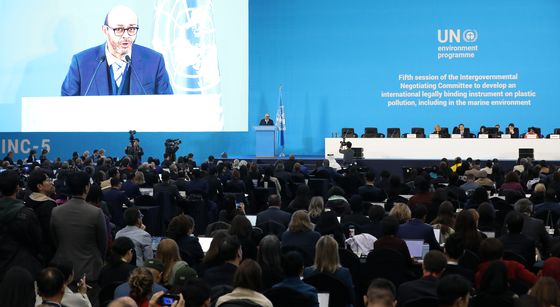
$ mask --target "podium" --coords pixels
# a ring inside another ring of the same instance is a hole
[[[274,126],[255,126],[256,142],[256,158],[275,158],[275,143],[276,143],[275,139],[276,127]]]

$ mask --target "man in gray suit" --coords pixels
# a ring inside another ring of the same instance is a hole
[[[53,240],[56,247],[56,252],[53,261],[61,259],[67,259],[73,262],[76,281],[80,280],[85,273],[88,283],[94,285],[97,280],[100,270],[103,265],[103,260],[107,247],[107,230],[104,215],[101,209],[87,203],[85,199],[88,193],[90,186],[90,178],[85,172],[76,172],[68,175],[66,182],[67,186],[72,194],[72,198],[62,205],[53,209],[51,219],[50,226]]]

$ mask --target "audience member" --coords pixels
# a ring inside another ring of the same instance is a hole
[[[412,266],[412,261],[413,261],[408,248],[405,242],[400,238],[396,236],[399,226],[398,220],[392,216],[387,216],[380,222],[381,226],[382,236],[377,239],[374,244],[374,249],[391,249],[396,251],[402,254],[408,264]]]
[[[131,272],[128,282],[130,289],[129,296],[136,302],[139,307],[148,307],[150,299],[152,292],[152,288],[154,281],[152,273],[147,269],[143,267],[138,267]]]
[[[560,289],[557,283],[553,278],[549,277],[541,277],[529,291],[528,295],[535,297],[539,303],[543,307],[552,307],[560,305]]]
[[[66,306],[79,307],[91,307],[92,305],[87,295],[88,286],[85,278],[80,279],[78,284],[77,293],[74,293],[69,287],[74,279],[74,274],[72,262],[67,260],[60,260],[60,262],[51,264],[52,267],[56,268],[63,274],[65,282],[64,293],[62,300],[62,305]]]
[[[0,174],[0,223],[2,226],[0,229],[0,237],[2,244],[0,244],[0,279],[4,275],[9,268],[15,266],[20,266],[26,269],[34,276],[42,269],[42,260],[39,256],[41,251],[39,242],[41,242],[41,228],[33,209],[25,207],[24,203],[15,197],[20,187],[18,174],[14,171],[5,171]]]
[[[119,237],[113,242],[107,262],[107,264],[100,270],[98,282],[101,288],[116,283],[121,283],[127,281],[131,271],[135,269],[134,265],[130,264],[134,257],[134,243],[129,237]]]
[[[259,292],[262,288],[262,271],[260,265],[255,261],[251,259],[247,259],[240,264],[233,277],[233,291],[220,297],[216,303],[216,307],[226,302],[234,300],[246,300],[263,307],[273,307],[272,303],[263,295]]]
[[[511,212],[507,217],[506,222],[508,233],[501,236],[499,239],[502,243],[505,251],[511,252],[519,256],[525,260],[525,264],[527,268],[532,268],[535,261],[535,243],[526,236],[521,233],[522,232],[524,220],[522,214],[517,212]]]
[[[411,211],[409,207],[406,204],[402,203],[394,203],[393,208],[389,211],[389,215],[395,217],[401,225],[407,222],[411,219]]]
[[[191,267],[195,268],[199,266],[204,256],[204,253],[197,237],[192,234],[195,226],[195,221],[190,215],[180,214],[171,219],[167,231],[167,237],[174,240],[178,244],[181,259],[187,262]]]
[[[309,261],[315,256],[315,245],[321,236],[321,234],[313,230],[313,226],[306,211],[302,210],[299,210],[293,213],[287,231],[283,233],[281,240],[283,247],[292,246],[300,249],[306,254],[302,256]]]
[[[391,281],[382,278],[378,278],[371,281],[366,293],[363,298],[365,307],[396,307],[397,303],[396,298],[396,289],[394,285]]]
[[[318,294],[316,288],[303,282],[301,278],[304,270],[304,260],[302,254],[296,251],[291,251],[282,255],[282,266],[285,278],[280,282],[274,285],[273,288],[288,288],[296,291],[304,295],[308,300],[310,307],[319,307]]]
[[[289,223],[291,217],[290,213],[284,211],[280,209],[281,205],[281,198],[275,194],[271,194],[268,198],[268,207],[266,210],[262,211],[257,214],[256,225],[260,225],[272,221],[279,223],[287,227]],[[306,209],[307,205],[305,203],[306,207],[301,209]]]
[[[459,275],[448,275],[443,277],[442,277],[438,285],[437,290],[438,297],[439,299],[440,307],[469,307],[470,290],[470,286],[469,282]]]
[[[309,203],[309,209],[308,207],[310,221],[315,224],[317,223],[320,216],[323,213],[324,209],[324,201],[322,196],[315,196],[313,197],[312,197]]]
[[[36,294],[34,281],[33,277],[27,269],[19,266],[13,266],[5,272],[0,283],[0,301],[4,307],[34,307],[36,302]]]
[[[257,256],[257,260],[262,269],[263,290],[268,290],[275,284],[281,281],[283,274],[281,264],[281,241],[274,235],[268,235],[260,240]]]
[[[420,239],[429,245],[430,250],[440,250],[439,244],[434,235],[433,228],[429,225],[425,223],[425,221],[427,214],[427,210],[425,206],[421,204],[418,204],[413,207],[412,212],[412,219],[405,223],[400,225],[397,234],[398,237],[402,239]]]
[[[156,258],[163,262],[164,266],[164,270],[162,282],[167,288],[173,287],[175,279],[175,275],[177,271],[184,268],[187,274],[192,278],[196,278],[197,274],[186,262],[181,259],[178,246],[174,240],[170,239],[162,239],[158,245],[156,253]]]
[[[472,300],[472,307],[485,307],[489,306],[498,307],[508,307],[513,306],[514,300],[516,296],[509,286],[508,277],[508,270],[504,262],[500,261],[493,261],[486,264],[487,269],[482,274],[479,290]]]
[[[373,202],[383,202],[387,198],[387,194],[381,189],[375,186],[375,174],[372,172],[368,172],[365,176],[366,184],[358,188],[358,192],[364,201]]]
[[[445,243],[448,237],[455,232],[453,228],[455,227],[455,209],[453,205],[450,201],[445,201],[441,203],[441,204],[438,210],[438,214],[436,218],[430,223],[434,229],[440,229],[441,242]]]
[[[117,232],[114,238],[126,237],[132,240],[136,256],[135,264],[142,267],[144,260],[153,258],[152,242],[150,234],[145,231],[145,226],[142,221],[143,215],[139,209],[135,207],[127,208],[124,214],[124,221],[127,226]]]
[[[342,225],[351,224],[358,225],[360,226],[369,223],[370,220],[364,214],[364,202],[361,196],[356,194],[350,198],[350,205],[351,213],[342,215],[340,222]]]
[[[201,279],[192,279],[187,281],[182,290],[182,295],[185,301],[185,307],[210,307],[210,297],[211,291],[207,284]]]
[[[397,294],[397,298],[398,306],[403,306],[412,301],[419,298],[432,298],[437,299],[438,295],[437,290],[440,278],[447,264],[446,256],[441,252],[437,250],[432,250],[424,256],[422,264],[423,276],[419,279],[404,283],[399,286]]]
[[[229,235],[231,236],[226,237],[219,247],[219,254],[222,260],[222,264],[210,268],[205,271],[203,277],[204,281],[212,288],[223,285],[233,286],[233,278],[235,273],[243,258],[242,249],[238,237]]]
[[[460,239],[464,248],[471,251],[476,254],[478,254],[479,248],[483,238],[478,230],[475,218],[471,212],[467,210],[462,210],[457,216],[455,227],[455,232]]]
[[[546,229],[543,221],[532,217],[533,205],[528,199],[519,199],[514,205],[514,209],[518,212],[523,214],[523,228],[521,233],[526,236],[533,240],[541,255],[548,255],[550,247],[550,243],[551,239]]]
[[[36,278],[36,282],[37,292],[42,300],[42,304],[50,306],[54,306],[63,307],[62,300],[65,294],[65,280],[64,276],[62,272],[56,268],[52,267],[47,267],[40,272]]]
[[[162,261],[158,259],[147,259],[144,263],[143,267],[147,269],[151,272],[154,281],[152,287],[152,293],[156,293],[160,291],[167,291],[167,289],[160,284],[162,280],[164,269],[164,265]],[[130,290],[130,286],[128,280],[115,288],[114,294],[114,298],[124,297],[129,295]]]
[[[461,239],[455,234],[451,234],[448,238],[444,247],[444,251],[447,258],[447,265],[445,270],[443,276],[455,274],[460,275],[472,284],[474,281],[474,272],[470,269],[463,266],[459,263],[459,259],[463,256],[464,252],[464,248],[462,244]]]

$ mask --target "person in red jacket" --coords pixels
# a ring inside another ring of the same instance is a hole
[[[475,285],[477,289],[480,287],[482,277],[488,268],[491,262],[497,260],[501,261],[506,265],[508,280],[513,281],[521,281],[531,287],[537,280],[537,276],[528,270],[521,264],[515,261],[506,260],[502,260],[504,249],[503,245],[500,240],[493,238],[487,238],[481,244],[480,249],[480,253],[482,261],[475,276]]]

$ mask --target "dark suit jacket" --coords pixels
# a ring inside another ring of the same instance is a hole
[[[439,280],[433,277],[429,276],[401,284],[398,289],[397,294],[397,298],[398,306],[403,306],[408,302],[419,298],[430,297],[438,299],[437,288]]]
[[[178,212],[177,205],[176,207],[177,200],[182,198],[180,194],[176,185],[168,182],[164,182],[159,184],[154,185],[153,194],[154,198],[156,202],[161,208],[162,215],[165,222],[169,222]]]
[[[273,207],[269,207],[269,208],[257,214],[256,225],[259,225],[265,223],[269,221],[273,221],[281,224],[287,227],[289,222],[291,218],[291,214],[282,210],[279,208]]]
[[[229,263],[225,263],[208,269],[204,272],[203,279],[208,285],[211,288],[216,286],[225,285],[233,286],[233,277],[238,267],[234,265]]]
[[[68,72],[61,88],[61,96],[80,96],[85,94],[88,85],[93,78],[94,80],[87,95],[110,95],[111,93],[109,78],[109,68],[106,60],[99,65],[99,68],[94,77],[94,72],[99,63],[99,59],[105,56],[106,43],[101,45],[91,48],[74,55]],[[173,94],[163,57],[160,53],[145,47],[134,44],[132,47],[132,68],[136,73],[132,72],[130,76],[130,95],[143,95],[145,90],[147,94]]]
[[[413,262],[408,247],[404,241],[404,240],[394,236],[383,236],[374,242],[374,249],[391,249],[396,251],[402,254],[406,261],[410,266]]]
[[[363,201],[374,202],[382,202],[387,198],[387,194],[381,189],[374,186],[366,185],[359,187],[358,192],[361,197],[362,197]]]
[[[504,251],[510,251],[515,253],[523,257],[526,261],[528,265],[528,268],[532,268],[535,261],[535,242],[526,236],[522,234],[507,234],[500,237],[499,240],[503,243]]]
[[[545,228],[543,221],[529,216],[524,214],[524,222],[522,232],[522,234],[527,236],[530,239],[534,241],[536,246],[539,250],[542,255],[547,255],[550,248],[550,237]]]
[[[269,119],[268,123],[267,121],[266,123],[265,119],[261,119],[259,123],[260,126],[268,126],[266,125],[270,126],[274,125],[274,123],[272,119]]]
[[[397,234],[398,237],[402,239],[415,239],[419,240],[421,239],[430,246],[430,250],[437,249],[435,250],[440,250],[440,246],[435,237],[432,226],[424,223],[418,219],[411,219],[406,223],[400,225]]]
[[[473,285],[474,283],[474,272],[471,270],[460,265],[454,264],[450,264],[448,263],[442,275],[442,277],[447,275],[451,275],[454,274],[459,275],[463,277],[467,280]]]
[[[111,215],[111,221],[119,228],[125,227],[124,223],[123,204],[130,208],[130,202],[125,192],[112,188],[104,190],[102,198],[107,204],[109,211]]]
[[[85,273],[88,281],[96,281],[99,273],[103,264],[103,260],[107,247],[107,232],[105,218],[101,209],[87,203],[83,199],[73,198],[68,201],[64,204],[53,209],[51,219],[50,226],[53,240],[57,248],[53,261],[64,259],[69,259],[73,262],[75,279],[79,279]]]

